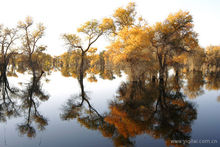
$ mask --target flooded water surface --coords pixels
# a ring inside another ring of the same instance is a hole
[[[184,77],[179,77],[172,73],[166,81],[129,81],[128,76],[124,74],[120,77],[116,76],[111,80],[103,79],[98,77],[96,82],[89,82],[88,80],[80,81],[71,77],[65,77],[58,71],[47,75],[43,73],[34,77],[29,74],[19,74],[19,78],[15,77],[9,77],[1,83],[1,97],[0,118],[1,122],[0,129],[1,134],[0,141],[0,146],[19,147],[39,146],[46,147],[51,146],[55,147],[90,146],[158,146],[172,145],[193,146],[219,146],[220,136],[219,128],[220,120],[218,113],[220,110],[219,73],[214,73],[215,79],[208,75],[204,76],[196,72],[191,73]]]

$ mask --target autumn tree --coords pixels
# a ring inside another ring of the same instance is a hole
[[[90,53],[92,54],[95,53],[96,49],[91,46],[103,35],[105,31],[109,29],[109,28],[108,24],[102,24],[96,20],[91,20],[93,21],[88,21],[79,28],[77,30],[79,34],[80,35],[85,37],[83,38],[75,34],[64,34],[63,37],[64,40],[66,45],[69,49],[70,50],[75,50],[78,52],[80,52],[81,60],[80,58],[79,74],[77,77],[79,81],[81,88],[81,93],[83,94],[84,89],[84,85],[82,88],[83,83],[83,79],[85,72],[85,58],[87,58],[87,54]],[[85,42],[81,41],[85,38]]]
[[[12,57],[16,55],[18,52],[17,53],[17,48],[14,46],[16,38],[17,40],[18,38],[17,33],[17,29],[15,28],[10,28],[12,29],[2,26],[4,25],[0,25],[0,69],[1,75],[0,80],[4,80],[1,78],[6,78],[6,75],[8,71],[8,66],[10,62],[11,59],[12,61]]]
[[[31,17],[26,17],[25,21],[22,21],[18,22],[18,28],[20,29],[21,33],[21,39],[22,43],[21,50],[22,54],[26,55],[27,57],[25,61],[23,61],[28,63],[28,69],[31,70],[33,75],[37,74],[36,73],[36,70],[40,71],[44,71],[41,68],[40,64],[41,64],[38,57],[38,54],[41,53],[46,50],[46,46],[45,45],[41,45],[39,41],[40,41],[44,34],[45,28],[42,23],[37,24],[37,25],[36,29],[32,29],[33,23],[33,21]],[[41,72],[38,73],[41,74]]]
[[[63,38],[67,47],[69,47],[70,50],[79,50],[81,53],[81,60],[80,69],[80,73],[83,73],[84,71],[83,67],[84,61],[84,59],[88,52],[89,53],[95,53],[97,49],[93,47],[92,46],[111,26],[107,25],[109,24],[104,22],[102,23],[101,23],[96,20],[91,20],[93,21],[89,21],[84,24],[79,28],[77,30],[78,32],[82,37],[78,36],[75,34],[65,34],[64,33]],[[86,41],[84,42],[82,41],[83,37],[83,35]],[[82,74],[78,77],[83,78],[83,76]]]
[[[23,111],[27,116],[24,123],[18,125],[18,129],[22,135],[25,134],[29,137],[34,137],[36,134],[35,128],[31,125],[34,120],[37,125],[39,130],[43,130],[46,128],[44,128],[47,124],[47,119],[42,116],[38,111],[37,108],[39,105],[39,101],[44,101],[48,100],[49,96],[41,89],[42,84],[41,86],[40,80],[44,74],[44,70],[48,71],[51,66],[50,63],[52,63],[51,56],[43,53],[46,49],[46,46],[40,44],[40,41],[44,34],[45,28],[41,23],[37,24],[36,30],[32,28],[33,24],[33,21],[31,17],[26,17],[25,21],[20,21],[18,24],[18,28],[20,29],[21,35],[21,43],[22,41],[21,49],[21,53],[20,58],[17,59],[20,60],[20,63],[25,63],[22,65],[26,66],[20,71],[24,72],[27,69],[31,71],[32,73],[32,77],[30,83],[27,83],[27,84],[24,90],[21,90],[20,98],[21,102],[21,106],[20,106]]]
[[[208,46],[206,49],[206,64],[208,71],[219,71],[220,69],[220,46]]]
[[[197,33],[194,32],[193,27],[193,21],[192,16],[188,13],[190,12],[185,12],[180,10],[179,12],[172,14],[169,15],[165,21],[156,23],[155,25],[148,28],[149,30],[149,41],[150,39],[152,49],[156,56],[158,61],[159,68],[159,74],[161,81],[164,77],[165,71],[167,67],[170,60],[172,61],[174,56],[189,52],[191,53],[198,45],[197,37]]]
[[[17,49],[15,46],[15,42],[17,38],[18,39],[17,33],[17,29],[15,28],[10,28],[12,29],[2,26],[4,25],[0,25],[0,121],[6,121],[7,116],[9,118],[13,116],[17,116],[18,114],[17,110],[18,108],[16,104],[15,105],[14,100],[13,98],[17,97],[17,95],[18,89],[14,87],[11,87],[9,82],[8,79],[7,75],[16,75],[14,74],[10,74],[10,71],[8,70],[10,66],[10,61],[12,61],[16,54],[17,55],[18,54]]]
[[[150,69],[149,66],[152,62],[154,57],[150,54],[152,54],[149,48],[150,43],[148,38],[147,29],[147,25],[145,21],[141,18],[138,18],[136,14],[135,5],[134,3],[129,3],[126,8],[118,8],[114,13],[112,18],[108,18],[111,23],[113,26],[114,30],[112,31],[115,36],[113,41],[111,42],[110,46],[106,47],[108,48],[107,54],[115,65],[120,66],[124,66],[123,70],[128,74],[130,79],[136,80],[140,77],[142,77],[146,71],[152,69],[152,65]]]
[[[122,30],[123,28],[127,27],[129,28],[135,26],[141,26],[146,25],[146,21],[141,17],[139,17],[138,19],[136,10],[135,8],[136,6],[134,2],[130,2],[125,8],[121,7],[115,10],[112,16],[113,17],[107,17],[103,19],[103,26],[107,31],[108,35],[110,35],[117,36],[118,32]]]
[[[114,64],[113,63],[110,56],[109,57],[109,53],[106,51],[104,51],[100,53],[99,56],[99,65],[100,77],[103,79],[107,79],[111,80],[115,78],[114,74],[118,75],[116,76],[121,76],[121,67]]]
[[[84,62],[86,54],[91,48],[94,43],[98,40],[103,33],[103,30],[99,27],[100,25],[98,21],[97,20],[93,20],[87,22],[79,28],[78,29],[77,31],[80,33],[84,34],[86,37],[87,43],[84,42],[83,43],[81,38],[75,34],[65,34],[64,33],[63,38],[65,42],[66,46],[68,46],[70,50],[79,50],[81,54],[81,58],[79,72],[80,73],[78,79],[82,80],[83,79],[84,71],[85,71],[84,66]]]
[[[65,77],[72,76],[73,78],[77,78],[79,74],[79,70],[81,57],[80,52],[79,50],[74,50],[70,52],[67,52],[63,53],[60,57],[60,70],[63,76],[67,76]],[[85,59],[84,68],[88,69],[87,68],[87,64],[88,65],[87,59]]]
[[[145,73],[148,68],[148,64],[150,60],[150,51],[148,47],[149,45],[147,33],[145,28],[143,27],[133,27],[129,29],[130,28],[126,27],[118,33],[118,39],[111,44],[108,48],[109,50],[107,51],[111,54],[108,56],[112,57],[113,63],[116,64],[121,63],[125,65],[126,67],[124,68],[125,72],[127,67],[129,69],[128,73],[133,80],[138,79],[138,77],[140,77]]]

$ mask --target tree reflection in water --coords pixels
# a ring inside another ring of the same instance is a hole
[[[70,98],[64,106],[61,116],[63,120],[77,119],[79,123],[89,129],[95,130],[99,130],[104,137],[112,138],[115,146],[132,146],[136,143],[130,138],[146,133],[156,139],[165,139],[166,145],[185,146],[182,144],[172,144],[171,140],[190,140],[191,127],[193,120],[195,120],[197,116],[197,112],[193,103],[186,100],[185,95],[181,92],[182,80],[178,76],[180,75],[175,75],[164,81],[149,81],[143,80],[133,81],[129,81],[122,83],[118,90],[117,95],[114,100],[109,103],[110,112],[100,115],[91,105],[87,96],[83,90],[84,86],[80,85],[82,92],[79,96]],[[82,105],[85,100],[89,106]],[[75,101],[80,98],[82,101]]]
[[[8,118],[15,117],[19,115],[18,110],[17,112],[18,107],[15,101],[14,100],[17,96],[18,98],[18,89],[14,87],[10,87],[9,82],[7,76],[5,72],[1,72],[0,81],[0,120],[1,122],[5,122],[7,119]]]
[[[42,115],[40,113],[38,110],[40,100],[41,101],[46,101],[49,99],[49,95],[45,94],[43,90],[42,91],[42,86],[40,82],[40,80],[44,72],[42,71],[38,76],[35,74],[34,73],[30,83],[28,83],[26,87],[21,92],[21,110],[23,113],[23,115],[25,118],[24,122],[18,125],[18,129],[19,131],[22,135],[26,134],[29,137],[35,137],[36,133],[36,131],[33,125],[32,124],[34,121],[40,131],[44,130],[48,123],[47,119]]]
[[[42,89],[42,85],[40,81],[44,72],[42,71],[38,76],[36,71],[31,80],[29,84],[28,82],[24,89],[20,90],[17,88],[11,88],[9,84],[9,82],[6,75],[1,75],[1,79],[0,84],[1,88],[0,93],[1,93],[0,100],[0,121],[2,122],[6,122],[8,118],[9,119],[13,117],[24,117],[25,119],[23,123],[19,124],[18,125],[18,129],[20,133],[20,134],[24,135],[25,134],[29,137],[35,137],[36,135],[36,131],[32,123],[35,122],[39,130],[44,130],[46,125],[48,125],[47,119],[42,115],[40,113],[38,110],[39,104],[40,106],[40,101],[46,101],[49,99],[49,95],[45,94],[45,93]]]
[[[72,96],[63,107],[62,113],[60,114],[61,120],[68,120],[77,119],[79,123],[91,130],[98,130],[103,136],[111,139],[115,146],[133,146],[136,144],[133,138],[139,135],[147,134],[155,139],[163,139],[167,146],[186,146],[189,144],[175,144],[172,140],[191,140],[192,124],[197,117],[197,110],[194,103],[186,98],[194,99],[204,94],[205,90],[220,90],[220,46],[209,46],[204,48],[199,45],[198,33],[194,31],[193,17],[188,11],[180,11],[170,14],[164,21],[155,23],[154,25],[148,25],[143,17],[138,17],[136,9],[135,3],[131,2],[125,8],[121,7],[115,10],[114,14],[100,21],[96,20],[92,20],[87,22],[77,29],[78,34],[71,34],[67,33],[62,36],[68,51],[58,56],[53,56],[44,52],[48,46],[40,43],[45,33],[45,26],[39,22],[34,29],[34,23],[31,17],[27,17],[24,21],[19,21],[17,28],[10,28],[0,25],[0,122],[5,122],[9,119],[15,117],[19,117],[23,118],[22,122],[16,125],[18,130],[21,135],[31,138],[35,137],[38,131],[44,130],[48,124],[47,118],[38,110],[41,103],[49,99],[49,95],[44,92],[41,81],[46,72],[50,73],[57,69],[64,77],[70,77],[77,78],[81,90],[79,95]],[[91,105],[89,97],[84,88],[84,78],[91,82],[97,82],[97,75],[103,79],[113,80],[116,77],[127,76],[127,82],[121,83],[113,100],[108,103],[109,112],[100,113]],[[10,85],[7,76],[17,76],[18,73],[24,74],[31,73],[31,77],[29,83],[22,84],[17,88]],[[97,48],[92,46],[103,36],[110,41],[107,47],[102,52]],[[218,96],[216,101],[220,102],[220,96]],[[204,107],[211,107],[208,104]]]

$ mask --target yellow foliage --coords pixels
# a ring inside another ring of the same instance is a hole
[[[140,134],[144,132],[143,127],[139,124],[135,122],[135,121],[128,117],[127,113],[125,112],[119,108],[113,106],[112,108],[111,106],[111,115],[107,116],[104,120],[108,123],[113,125],[117,128],[118,132],[126,138],[134,136]]]
[[[91,76],[87,79],[89,82],[97,82],[97,80],[95,76],[93,75]]]
[[[124,27],[118,34],[118,39],[109,46],[108,47],[111,56],[114,63],[123,62],[135,61],[138,62],[138,60],[148,60],[149,53],[148,48],[147,50],[149,44],[148,37],[148,36],[145,30],[141,27],[133,27],[129,29],[128,27]]]
[[[130,26],[133,25],[133,24],[135,20],[134,18],[136,14],[135,9],[135,3],[129,3],[127,7],[125,8],[127,9],[122,8],[118,8],[113,15],[116,20],[116,23],[119,24],[120,29],[121,29],[126,26]]]
[[[88,53],[93,54],[97,51],[97,48],[91,47],[88,51]]]
[[[112,18],[105,18],[102,20],[102,24],[99,26],[101,30],[105,31],[106,30],[112,30],[112,32],[115,32],[116,30],[116,26],[115,28],[114,22]]]

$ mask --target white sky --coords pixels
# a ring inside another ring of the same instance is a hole
[[[27,16],[33,17],[35,23],[42,22],[46,27],[46,33],[44,39],[43,37],[45,43],[48,47],[48,52],[54,55],[58,55],[66,51],[66,49],[63,45],[63,41],[61,38],[61,34],[66,33],[76,33],[76,29],[82,24],[87,21],[93,19],[101,19],[112,15],[115,9],[122,6],[126,6],[129,0],[1,0],[0,17],[0,23],[6,26],[16,26],[19,20],[23,20]],[[157,21],[162,21],[167,17],[169,13],[173,13],[178,11],[179,9],[186,10],[190,11],[194,18],[195,30],[199,35],[199,39],[200,45],[204,47],[210,45],[220,45],[220,0],[133,0],[137,5],[136,9],[139,15],[141,15],[147,20],[149,24],[153,24]],[[103,50],[107,43],[103,39],[95,44],[98,49]]]

